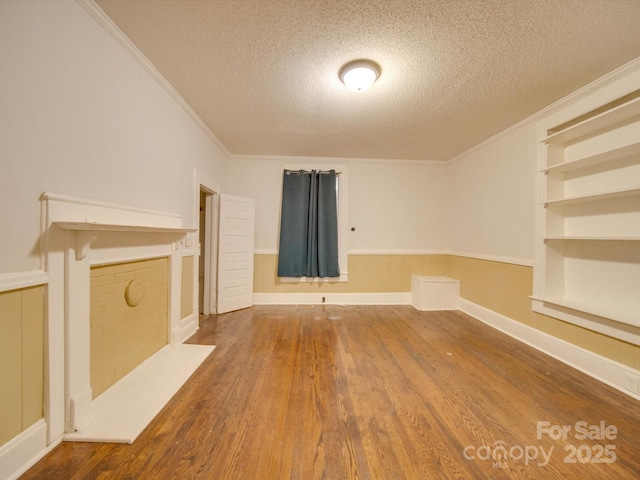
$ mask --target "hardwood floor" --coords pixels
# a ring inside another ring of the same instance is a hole
[[[640,403],[627,396],[459,312],[420,312],[409,306],[343,307],[338,306],[288,307],[257,307],[205,319],[190,343],[216,344],[217,348],[164,409],[132,445],[75,443],[62,443],[24,475],[22,479],[332,479],[640,479]],[[582,438],[585,429],[595,438]]]

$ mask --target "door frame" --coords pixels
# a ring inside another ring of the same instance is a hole
[[[200,245],[200,236],[196,240],[198,245],[196,249],[198,269],[194,269],[194,285],[198,285],[194,290],[194,304],[199,306],[200,300],[199,270],[200,257],[204,255],[204,262],[203,315],[209,315],[217,313],[217,272],[218,256],[217,252],[218,232],[218,211],[219,197],[221,190],[218,184],[195,169],[195,185],[194,189],[195,203],[194,214],[200,230],[200,195],[202,191],[206,195],[205,206],[204,245]]]

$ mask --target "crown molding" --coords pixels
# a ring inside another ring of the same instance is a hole
[[[360,163],[364,164],[368,163],[389,164],[396,165],[403,164],[422,165],[447,166],[447,161],[433,160],[390,159],[363,158],[359,157],[329,157],[307,156],[283,155],[268,155],[246,154],[231,154],[230,160],[243,160],[272,161],[298,163],[304,162],[313,163],[334,163],[347,164],[351,163],[356,164]]]
[[[562,98],[522,120],[508,127],[500,132],[485,140],[445,162],[448,165],[464,158],[475,151],[498,140],[503,137],[525,125],[538,121],[564,107],[634,72],[640,70],[640,56],[616,69]]]

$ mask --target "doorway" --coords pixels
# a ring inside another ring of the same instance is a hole
[[[215,314],[217,310],[217,285],[216,281],[217,271],[217,251],[218,193],[200,183],[199,190],[199,240],[198,251],[199,260],[198,267],[198,297],[199,313],[203,315]]]

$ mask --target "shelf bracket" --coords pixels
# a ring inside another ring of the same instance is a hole
[[[84,260],[87,256],[89,252],[90,247],[93,242],[97,237],[97,234],[92,231],[89,230],[85,231],[76,231],[76,247],[75,245],[76,260],[79,261]]]

